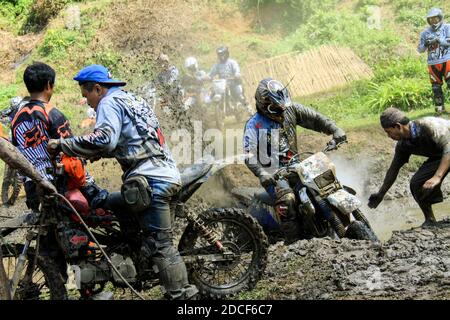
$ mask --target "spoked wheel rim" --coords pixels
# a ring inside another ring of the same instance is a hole
[[[45,277],[43,273],[37,265],[32,272],[32,265],[33,261],[27,260],[25,263],[22,273],[19,278],[19,283],[15,293],[14,300],[34,300],[49,299],[50,295],[50,290],[46,282]],[[3,263],[6,274],[9,280],[13,278],[14,272],[18,262],[18,257],[13,256],[3,257]]]
[[[221,241],[222,245],[226,248],[226,252],[233,255],[233,260],[227,261],[211,261],[203,262],[196,267],[194,272],[197,274],[199,280],[210,287],[218,289],[226,289],[234,287],[245,281],[251,275],[251,267],[254,261],[257,257],[257,244],[248,227],[241,222],[229,219],[219,220],[221,221],[210,222],[205,225],[214,230]],[[209,245],[205,239],[201,237],[197,237],[192,245],[193,251],[200,252],[204,254],[217,254],[221,252],[216,247]]]
[[[34,254],[29,254],[25,262],[23,269],[19,277],[19,282],[13,298],[15,300],[47,300],[51,299],[58,300],[63,300],[67,299],[67,293],[63,279],[55,263],[50,258],[46,257],[38,256],[35,263]],[[13,277],[17,264],[19,261],[19,252],[21,252],[21,245],[18,245],[14,250],[3,250],[3,259],[2,261],[6,275],[10,283]],[[33,269],[33,264],[35,264]]]

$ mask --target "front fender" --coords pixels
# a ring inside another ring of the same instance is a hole
[[[343,213],[349,214],[360,207],[362,205],[360,200],[355,196],[343,189],[341,189],[336,192],[328,196],[327,199],[332,206],[333,206],[339,210]]]

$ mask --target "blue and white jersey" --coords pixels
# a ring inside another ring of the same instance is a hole
[[[429,27],[422,32],[420,36],[420,42],[418,48],[418,52],[422,53],[428,50],[428,65],[433,65],[443,63],[450,60],[450,24],[442,24],[442,26],[436,31]],[[440,41],[428,46],[426,44],[426,40],[437,37]]]
[[[121,165],[123,172],[122,180],[134,175],[142,175],[177,184],[181,183],[180,174],[178,170],[163,136],[159,122],[153,109],[143,99],[125,91],[118,87],[112,87],[102,99],[96,109],[96,125],[93,132],[88,135],[61,140],[61,145],[64,152],[69,155],[85,157],[115,157]]]

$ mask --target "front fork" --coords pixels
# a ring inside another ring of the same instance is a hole
[[[27,257],[28,250],[32,241],[36,238],[37,234],[33,231],[29,231],[27,234],[26,239],[23,250],[19,256],[18,261],[15,268],[13,276],[10,282],[10,295],[11,299],[13,299],[19,283],[21,275],[23,271]],[[31,268],[31,272],[27,273],[26,277],[32,277],[34,268],[34,261],[33,259]],[[25,281],[29,280],[33,280],[25,278]],[[38,254],[36,251],[36,255]]]

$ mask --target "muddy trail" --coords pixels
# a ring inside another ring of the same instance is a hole
[[[450,299],[450,218],[438,223],[435,227],[421,228],[395,232],[390,240],[385,243],[374,243],[345,239],[338,240],[324,239],[301,240],[289,246],[285,246],[279,243],[270,247],[269,264],[266,270],[266,278],[259,282],[256,289],[245,295],[259,299]]]
[[[252,291],[239,294],[232,299],[450,299],[450,221],[449,206],[445,203],[436,206],[436,218],[441,221],[434,227],[423,229],[419,227],[424,220],[409,192],[409,178],[413,173],[404,169],[384,202],[374,211],[366,207],[368,195],[380,186],[390,159],[390,150],[384,146],[385,140],[376,139],[366,140],[364,148],[358,149],[359,140],[364,141],[361,133],[349,132],[349,137],[355,144],[352,150],[350,145],[328,156],[336,163],[338,177],[342,182],[355,188],[363,204],[363,211],[382,242],[376,243],[344,239],[332,240],[328,238],[299,241],[287,247],[280,241],[270,247],[268,264],[263,278]],[[239,204],[231,191],[237,187],[254,187],[259,185],[258,179],[242,164],[233,164],[224,168],[206,182],[186,204],[187,210],[198,213],[211,207],[231,207]],[[110,160],[102,160],[88,166],[100,186],[111,190],[120,190],[120,168]],[[303,139],[302,150],[319,151],[329,137],[314,135]],[[27,211],[22,194],[15,206],[0,208],[0,216],[13,216]],[[176,238],[180,237],[186,222],[181,220],[175,223]],[[159,287],[144,293],[147,298],[161,298]],[[450,182],[446,181],[443,186],[445,197],[450,193]],[[116,299],[131,299],[130,295],[117,292]]]

